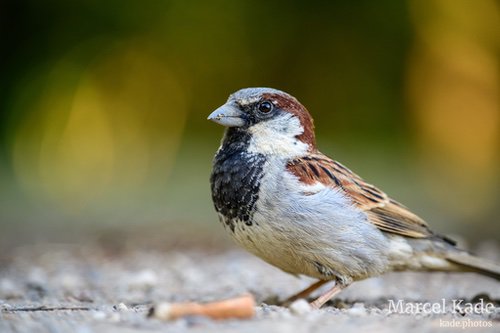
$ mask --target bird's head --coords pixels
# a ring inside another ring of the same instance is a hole
[[[313,120],[306,108],[294,97],[282,91],[270,88],[244,88],[230,95],[226,103],[211,113],[207,119],[230,128],[247,132],[251,137],[249,150],[263,154],[277,154],[286,157],[295,157],[316,149]]]

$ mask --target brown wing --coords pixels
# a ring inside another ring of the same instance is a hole
[[[299,180],[307,184],[313,184],[319,182],[342,191],[352,200],[354,204],[366,213],[370,222],[371,222],[381,230],[392,233],[415,238],[422,238],[429,237],[433,235],[426,222],[411,212],[404,206],[388,197],[384,192],[366,182],[344,166],[322,154],[316,154],[290,161],[287,166],[288,170],[299,178]]]

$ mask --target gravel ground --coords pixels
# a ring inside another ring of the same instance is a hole
[[[220,252],[201,250],[180,251],[140,250],[128,250],[115,254],[93,245],[45,245],[20,247],[0,257],[0,332],[72,332],[79,333],[102,332],[255,332],[259,330],[278,332],[357,332],[361,330],[383,332],[433,332],[440,328],[449,331],[463,331],[462,326],[475,331],[500,332],[500,284],[494,280],[471,274],[417,273],[396,273],[355,283],[321,310],[311,310],[306,303],[300,302],[289,308],[272,305],[307,286],[312,280],[290,276],[239,250],[230,249]],[[212,301],[239,295],[249,291],[255,296],[258,304],[256,318],[249,320],[235,320],[215,321],[200,317],[184,318],[169,322],[147,318],[148,311],[155,302]],[[440,303],[444,297],[446,305],[445,313],[396,313],[389,308],[389,300],[403,300],[404,304],[416,304],[420,302]],[[496,310],[479,314],[459,314],[452,310],[452,299],[476,302],[481,297],[496,306]],[[498,261],[499,247],[489,244],[479,249],[480,254]],[[445,327],[452,325],[463,325],[459,327]]]

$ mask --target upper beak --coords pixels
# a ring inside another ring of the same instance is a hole
[[[221,125],[228,127],[239,127],[245,125],[246,122],[244,118],[244,113],[234,106],[225,104],[218,108],[209,115],[207,119],[215,122]]]

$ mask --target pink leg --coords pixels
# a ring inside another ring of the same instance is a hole
[[[298,299],[305,298],[320,287],[324,285],[324,284],[328,282],[327,280],[319,280],[311,285],[305,289],[296,294],[291,296],[282,303],[285,304],[289,304]]]
[[[345,285],[338,284],[338,282],[335,282],[335,285],[329,290],[323,294],[310,304],[312,308],[317,309],[321,308],[322,306],[347,286]]]

